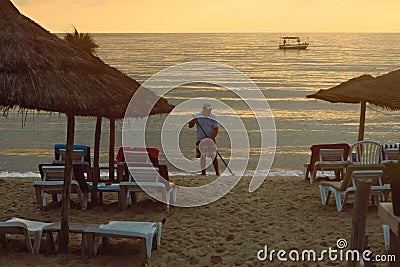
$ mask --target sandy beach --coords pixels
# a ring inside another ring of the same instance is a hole
[[[352,197],[342,213],[337,211],[333,200],[328,206],[322,206],[317,185],[312,185],[298,177],[269,177],[258,190],[253,193],[247,191],[250,178],[243,178],[231,192],[221,199],[211,204],[195,208],[186,208],[172,207],[168,213],[165,206],[152,200],[142,193],[138,202],[123,212],[118,210],[116,197],[114,193],[105,194],[105,205],[84,211],[79,209],[76,197],[72,196],[73,201],[70,212],[70,222],[91,223],[105,223],[109,220],[158,221],[166,218],[162,234],[161,247],[154,251],[147,266],[325,266],[344,266],[344,262],[329,262],[326,258],[325,262],[280,262],[276,260],[261,262],[257,259],[257,252],[267,245],[268,249],[299,250],[313,249],[318,252],[331,247],[335,248],[338,239],[343,238],[351,243]],[[143,250],[139,241],[124,239],[111,239],[111,247],[101,251],[97,257],[89,259],[80,255],[80,235],[70,234],[70,251],[68,255],[57,254],[46,257],[44,253],[44,237],[39,255],[32,256],[26,252],[21,238],[14,235],[11,242],[9,251],[2,250],[0,257],[0,266],[88,266],[92,265],[109,266],[143,266]],[[0,220],[4,221],[13,217],[17,217],[47,222],[59,222],[61,209],[53,206],[46,211],[39,211],[37,207],[32,183],[35,179],[25,178],[2,178],[0,182],[0,192],[2,196]],[[368,211],[367,226],[370,247],[374,254],[387,254],[384,245],[382,228],[376,206],[370,206]],[[173,177],[172,180],[182,185],[195,186],[214,179],[216,176],[193,176],[191,177]]]

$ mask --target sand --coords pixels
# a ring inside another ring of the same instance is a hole
[[[336,246],[336,241],[340,238],[345,238],[350,244],[351,236],[352,206],[352,197],[343,212],[337,213],[334,200],[327,206],[322,206],[317,185],[312,185],[298,177],[269,177],[255,193],[247,192],[250,179],[245,177],[229,194],[214,203],[200,207],[192,208],[172,207],[168,213],[165,206],[142,194],[138,203],[130,207],[124,212],[118,211],[115,193],[105,194],[105,205],[84,211],[79,209],[77,198],[72,196],[73,203],[70,212],[70,222],[105,223],[109,220],[157,221],[167,218],[163,227],[161,247],[154,251],[147,266],[333,266],[345,266],[344,262],[290,262],[282,263],[277,260],[261,262],[257,259],[257,252],[267,245],[268,249],[299,250],[313,249],[319,251]],[[92,265],[107,266],[143,266],[143,250],[139,241],[127,239],[111,239],[111,247],[99,251],[102,255],[89,259],[79,255],[80,235],[70,234],[70,251],[68,255],[57,254],[46,257],[44,251],[45,238],[42,242],[41,254],[33,256],[27,253],[20,237],[13,235],[8,252],[0,249],[0,266],[88,266]],[[49,222],[59,222],[61,209],[52,205],[47,211],[39,211],[37,207],[32,184],[33,179],[27,178],[0,178],[1,211],[0,216],[1,221],[16,217]],[[387,254],[384,245],[382,227],[376,206],[370,206],[368,211],[367,232],[371,249],[376,254]],[[193,176],[191,177],[175,177],[171,179],[181,184],[193,186],[204,183],[205,179],[212,180],[214,176]]]

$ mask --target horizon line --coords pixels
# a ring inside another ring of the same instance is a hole
[[[167,32],[127,32],[123,31],[119,32],[103,31],[105,32],[95,31],[91,32],[91,31],[83,31],[85,32],[96,34],[252,34],[256,33],[263,34],[285,34],[289,33],[294,34],[319,34],[323,33],[325,34],[329,33],[336,34],[387,34],[400,34],[400,32],[362,32],[364,31],[356,32],[343,32],[337,31],[317,32],[277,32],[279,31],[273,32],[263,32],[259,31],[251,32],[228,32],[230,31],[225,32],[221,31],[222,32],[173,32],[175,31]],[[63,32],[49,31],[52,33],[58,34],[65,33],[69,33],[67,32]]]

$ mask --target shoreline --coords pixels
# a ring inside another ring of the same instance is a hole
[[[38,171],[19,172],[17,171],[0,171],[0,178],[40,178],[40,175]],[[267,177],[302,177],[303,175],[301,170],[275,170],[273,171],[269,171]],[[190,173],[176,172],[170,171],[169,174],[170,177],[191,177],[198,176],[198,173]],[[243,173],[235,173],[235,176],[248,177],[253,177],[255,171],[250,171]],[[102,177],[108,177],[108,172],[103,172],[99,175]],[[259,176],[264,176],[267,171],[263,172],[259,172]],[[213,174],[213,170],[208,170],[209,174]],[[222,173],[223,176],[230,176],[228,173],[224,174]]]

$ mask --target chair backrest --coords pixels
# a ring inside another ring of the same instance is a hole
[[[42,170],[43,172],[43,181],[63,181],[64,179],[64,173],[65,167],[63,166],[43,166]]]
[[[73,150],[72,161],[79,162],[84,162],[85,160],[85,151],[83,150]],[[59,161],[65,161],[66,157],[66,149],[59,149]]]
[[[348,165],[344,179],[342,181],[339,191],[345,191],[348,187],[357,185],[354,182],[358,179],[364,178],[365,179],[371,179],[374,181],[380,180],[382,178],[383,174],[383,166],[380,164],[363,164],[365,165],[359,164]]]
[[[379,143],[371,141],[361,141],[356,143],[351,147],[349,155],[350,159],[351,162],[355,164],[377,164],[381,163],[382,153],[382,147]],[[352,154],[356,155],[354,156],[354,158]]]
[[[85,153],[84,160],[85,161],[89,163],[91,166],[91,159],[90,146],[80,145],[74,145],[73,148],[75,150],[84,150]],[[60,149],[66,149],[66,144],[55,144],[54,146],[54,150],[55,160],[59,160],[60,157],[59,152]]]
[[[320,161],[344,161],[344,149],[320,149],[319,153],[320,159]]]
[[[158,168],[150,167],[129,167],[129,181],[132,182],[148,182],[159,183],[161,178],[158,171]]]
[[[397,148],[384,148],[384,160],[386,160],[395,161],[399,159],[399,149]]]
[[[125,160],[126,162],[135,163],[151,163],[148,153],[145,151],[125,151]]]
[[[312,145],[310,148],[310,149],[312,153],[311,155],[309,164],[307,168],[306,174],[308,175],[308,173],[312,172],[314,167],[315,162],[319,160],[319,151],[322,149],[344,149],[344,156],[345,160],[348,156],[348,152],[349,154],[350,147],[348,144],[344,143],[337,143],[335,144],[320,144]]]

